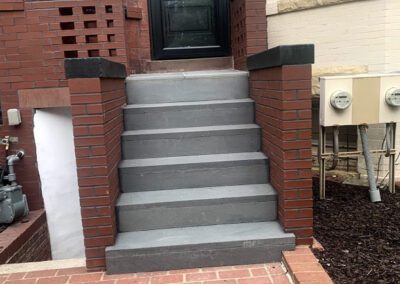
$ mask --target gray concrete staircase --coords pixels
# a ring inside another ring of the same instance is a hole
[[[122,136],[123,161],[119,164],[121,192],[117,205],[118,233],[116,244],[106,249],[107,273],[121,273],[178,269],[197,267],[260,263],[280,260],[282,250],[294,249],[294,235],[284,233],[277,221],[277,193],[268,183],[268,159],[260,150],[260,129],[254,122],[253,101],[248,98],[248,72],[224,70],[218,71],[135,75],[127,78],[127,92],[129,105],[124,108],[125,131]]]

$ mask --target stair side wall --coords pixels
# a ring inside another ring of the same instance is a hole
[[[296,244],[312,244],[313,226],[312,160],[312,129],[311,119],[312,113],[311,96],[311,65],[314,59],[314,48],[311,44],[307,46],[290,46],[278,47],[253,56],[248,59],[248,66],[250,70],[250,95],[255,100],[256,122],[262,129],[262,151],[269,157],[270,165],[270,179],[272,186],[278,191],[278,214],[280,222],[286,232],[290,232],[296,234]]]
[[[121,135],[123,131],[123,112],[122,107],[126,104],[125,85],[126,74],[124,65],[102,59],[95,58],[91,59],[80,59],[66,60],[65,64],[71,101],[71,109],[73,125],[76,161],[84,239],[87,269],[90,271],[105,270],[105,248],[115,243],[117,228],[115,207],[119,193],[118,165],[121,159]]]

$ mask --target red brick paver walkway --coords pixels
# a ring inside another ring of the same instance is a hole
[[[318,260],[315,256],[310,248],[305,246],[299,246],[293,251],[287,251],[283,252],[283,260],[293,279],[295,284],[333,284],[333,282]]]
[[[0,275],[0,284],[56,284],[77,283],[96,284],[94,283],[109,284],[158,284],[187,283],[196,284],[194,283],[211,284],[290,284],[285,271],[279,262],[271,264],[263,264],[240,266],[233,266],[209,268],[180,270],[161,272],[144,273],[113,275],[107,275],[103,272],[99,272],[87,273],[85,268],[76,268],[30,272],[16,273]]]

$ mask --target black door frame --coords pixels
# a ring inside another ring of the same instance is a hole
[[[216,21],[217,31],[216,35],[220,45],[217,47],[206,48],[208,47],[190,48],[164,49],[163,40],[163,26],[162,19],[161,0],[149,0],[149,16],[151,33],[152,58],[157,60],[162,59],[183,59],[192,58],[213,57],[228,56],[230,53],[230,36],[229,13],[229,0],[213,0],[217,2],[216,9]]]

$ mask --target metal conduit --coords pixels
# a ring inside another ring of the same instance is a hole
[[[371,155],[369,148],[367,132],[368,125],[359,125],[360,136],[361,138],[364,156],[367,170],[368,180],[370,188],[369,193],[371,202],[380,202],[381,200],[380,192],[377,187],[375,177],[372,158]]]

